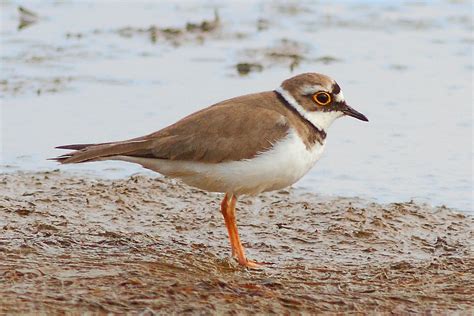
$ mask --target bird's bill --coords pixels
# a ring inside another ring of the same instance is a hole
[[[368,118],[366,116],[359,112],[347,105],[345,105],[345,107],[342,111],[344,114],[355,118],[360,120],[368,122]]]

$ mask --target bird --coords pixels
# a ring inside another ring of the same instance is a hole
[[[210,192],[219,192],[224,194],[220,207],[229,237],[232,257],[236,259],[239,265],[249,268],[261,268],[265,263],[254,261],[247,258],[239,236],[236,218],[236,207],[237,199],[244,195],[254,196],[264,192],[282,189],[292,185],[305,175],[321,157],[325,148],[328,128],[338,117],[349,116],[368,123],[367,117],[347,104],[340,87],[334,79],[322,74],[312,72],[297,75],[283,81],[279,87],[273,90],[244,95],[222,101],[187,116],[173,124],[147,135],[122,141],[102,143],[62,145],[55,148],[71,150],[69,152],[52,159],[63,164],[69,164],[108,160],[124,161],[137,164],[171,178],[178,178],[188,185]]]

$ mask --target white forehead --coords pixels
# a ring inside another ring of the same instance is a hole
[[[301,88],[301,93],[305,95],[313,94],[317,92],[323,91],[325,92],[332,93],[331,89],[318,84],[314,84],[316,85],[306,85]],[[339,93],[335,94],[334,95],[334,99],[338,102],[340,102],[345,101],[344,96],[341,89],[340,89]]]

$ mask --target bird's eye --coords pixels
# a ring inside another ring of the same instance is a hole
[[[317,104],[322,105],[328,105],[331,101],[331,97],[329,93],[325,92],[319,92],[313,95],[313,99]]]

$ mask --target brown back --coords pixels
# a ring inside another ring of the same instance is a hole
[[[263,92],[239,97],[221,102],[192,114],[161,130],[145,136],[124,141],[84,146],[76,145],[61,146],[63,148],[80,150],[55,158],[61,163],[77,163],[105,158],[109,156],[122,155],[151,158],[192,161],[198,161],[212,163],[249,159],[269,149],[276,142],[287,135],[289,128],[290,120],[284,116],[285,108],[280,104],[274,92]]]

